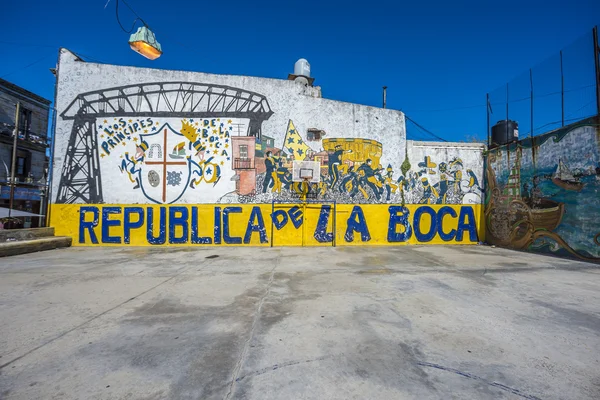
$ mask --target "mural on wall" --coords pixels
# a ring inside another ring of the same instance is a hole
[[[230,142],[234,124],[233,119],[223,120],[219,118],[196,120],[192,118],[180,120],[179,129],[175,129],[168,123],[150,118],[138,119],[113,118],[112,124],[106,119],[97,124],[97,130],[100,134],[100,164],[108,164],[110,168],[118,168],[123,175],[122,184],[131,184],[131,191],[140,190],[148,201],[160,204],[168,204],[176,202],[188,191],[202,191],[205,185],[216,186],[222,177],[221,170],[230,164],[231,156]]]
[[[58,124],[58,135],[69,135],[64,155],[58,153],[59,161],[64,156],[55,203],[103,203],[110,194],[124,190],[114,171],[127,171],[127,177],[133,184],[131,202],[171,203],[184,198],[185,179],[191,186],[222,181],[223,166],[230,161],[225,154],[230,143],[225,141],[235,130],[246,135],[260,138],[262,125],[273,113],[265,96],[257,93],[225,85],[175,81],[143,83],[107,88],[78,94],[60,115],[64,124]],[[63,130],[63,126],[70,130],[70,134]],[[125,161],[117,160],[115,154]]]
[[[256,203],[296,199],[307,191],[309,199],[347,203],[442,204],[480,204],[483,189],[477,176],[470,168],[465,168],[462,159],[457,156],[447,160],[433,160],[429,155],[412,167],[407,153],[404,157],[404,164],[400,171],[395,171],[390,163],[386,163],[383,145],[375,140],[359,138],[336,138],[316,140],[307,139],[296,130],[294,123],[290,119],[280,147],[275,147],[276,140],[267,136],[253,143],[237,137],[232,138],[235,154],[243,154],[243,158],[235,158],[233,166],[236,173],[237,190],[222,197],[219,202],[234,203]],[[320,166],[320,182],[311,184],[303,189],[301,184],[292,180],[293,161],[317,161]],[[256,148],[249,152],[248,145]],[[395,154],[388,157],[399,157]],[[323,136],[325,131],[319,130]]]
[[[493,244],[515,248],[554,253],[558,255],[568,255],[587,260],[600,260],[600,126],[592,120],[540,136],[496,149],[489,151],[486,169],[488,192],[485,214],[486,222],[486,240]]]
[[[406,154],[387,154],[383,143],[369,138],[353,137],[338,137],[342,132],[329,132],[325,126],[300,132],[292,120],[272,131],[265,132],[262,125],[273,113],[265,96],[228,86],[181,82],[164,82],[124,86],[80,94],[61,115],[63,120],[73,122],[57,195],[56,203],[102,203],[119,193],[133,203],[270,203],[274,201],[294,201],[300,198],[341,203],[446,204],[481,204],[482,178],[464,163],[458,153],[445,159],[438,159],[432,154],[413,160]],[[307,185],[292,180],[293,161],[316,161],[320,166],[320,182]],[[392,167],[400,164],[399,160],[404,160],[400,169]],[[479,165],[471,167],[480,170]]]
[[[295,101],[279,101],[276,115],[264,94],[226,85],[189,82],[153,82],[111,87],[73,95],[83,83],[78,72],[87,70],[84,64],[72,61],[71,70],[63,68],[56,93],[61,112],[56,129],[51,224],[59,235],[78,237],[74,245],[328,245],[436,243],[478,243],[482,238],[482,148],[443,147],[443,152],[427,145],[411,155],[406,141],[403,115],[399,112],[325,100],[295,93],[295,85],[287,89]],[[296,182],[292,178],[296,161],[309,162],[317,182]],[[307,108],[324,104],[339,112],[333,119],[312,109],[314,122],[302,118]],[[264,82],[265,90],[281,90]],[[262,81],[249,86],[262,87]]]

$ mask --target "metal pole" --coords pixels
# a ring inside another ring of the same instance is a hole
[[[564,127],[564,83],[563,62],[563,53],[561,49],[560,54],[560,63],[561,83],[561,117],[562,125],[560,126]]]
[[[487,139],[488,147],[489,147],[491,143],[490,140],[490,126],[489,99],[489,93],[486,93],[486,105],[487,125]]]
[[[597,110],[597,114],[600,115],[600,56],[600,48],[598,34],[598,26],[595,26],[593,29],[594,56],[595,64],[596,86],[596,94]]]
[[[45,213],[45,209],[44,205],[45,201],[45,195],[44,197],[45,188],[41,190],[39,214],[43,214],[42,215]],[[45,224],[43,224],[43,218],[45,217],[40,216],[38,220],[38,227],[42,228],[41,227],[45,226]]]
[[[532,145],[533,147],[534,126],[534,97],[533,80],[532,69],[530,69],[530,122],[531,120],[530,136],[532,141]],[[564,116],[563,119],[564,121]]]
[[[384,110],[386,108],[387,98],[387,86],[383,86],[383,106]]]
[[[508,138],[509,122],[509,84],[507,81],[506,88],[506,121],[505,128],[506,126],[505,133],[505,140],[509,139]]]
[[[15,173],[16,162],[17,148],[18,136],[19,132],[20,108],[20,102],[17,102],[16,106],[15,121],[15,126],[14,133],[12,154],[11,167],[10,187],[9,208],[9,213],[8,217],[10,218],[12,212],[14,199]]]

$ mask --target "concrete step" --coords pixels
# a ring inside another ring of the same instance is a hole
[[[0,243],[0,257],[22,254],[54,249],[59,248],[70,247],[73,239],[69,237],[53,237],[44,237],[27,240],[21,240],[5,242]]]
[[[0,243],[10,241],[14,241],[29,240],[37,238],[46,237],[50,237],[54,236],[54,227],[43,227],[41,228],[15,229],[4,229],[0,230]]]

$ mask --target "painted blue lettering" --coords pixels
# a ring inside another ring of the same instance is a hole
[[[361,236],[361,240],[364,242],[369,241],[371,238],[365,218],[361,207],[355,205],[347,221],[347,228],[344,237],[347,242],[352,242],[354,239],[354,231],[360,232]]]
[[[413,225],[414,229],[415,237],[419,242],[429,242],[436,236],[437,220],[437,215],[435,211],[431,207],[427,206],[421,206],[416,209],[414,216]],[[430,215],[431,221],[430,227],[428,233],[423,233],[421,230],[421,220],[424,213]]]
[[[116,136],[117,137],[122,140],[125,140],[125,136],[122,132],[118,132]]]
[[[456,239],[459,242],[463,240],[463,235],[464,231],[468,231],[470,241],[474,242],[478,241],[477,233],[476,224],[473,208],[468,206],[462,206],[460,211],[457,230]]]
[[[291,207],[288,212],[290,219],[296,229],[297,229],[302,225],[303,221],[303,217],[302,212],[299,207],[295,205],[295,206]]]
[[[137,132],[139,130],[139,126],[138,122],[134,122],[133,124],[134,132]]]
[[[440,237],[444,241],[450,241],[454,239],[456,235],[456,229],[452,229],[449,233],[444,232],[443,227],[443,220],[445,215],[449,215],[455,219],[457,215],[454,209],[448,206],[444,206],[438,210],[437,217],[437,231]]]
[[[102,142],[101,146],[103,150],[104,150],[107,155],[111,154],[110,153],[109,146],[107,142],[105,141],[103,142]]]
[[[268,243],[263,217],[259,206],[253,206],[251,213],[244,238],[244,243],[249,244],[251,240],[252,232],[259,232],[260,243]],[[255,225],[254,223],[255,218],[257,223]]]
[[[288,217],[287,213],[283,210],[276,210],[271,214],[271,218],[274,226],[278,230],[282,229],[287,223],[288,221]]]
[[[223,239],[226,244],[242,244],[242,237],[231,237],[229,234],[229,213],[242,213],[242,207],[225,207],[223,210]]]
[[[191,219],[191,243],[196,244],[211,244],[213,240],[209,237],[198,237],[198,230],[199,229],[198,222],[198,208],[194,206],[190,209],[192,210]]]
[[[169,208],[169,243],[174,244],[182,244],[187,243],[188,239],[188,209],[185,207],[177,207],[173,206]],[[181,225],[182,229],[182,233],[180,237],[176,237],[176,227]]]
[[[154,220],[153,216],[154,212],[154,207],[146,207],[147,219],[147,240],[149,244],[158,245],[166,243],[166,207],[160,207],[159,212],[159,218],[158,231],[159,235],[155,237],[153,234],[154,228]]]
[[[110,236],[110,226],[121,226],[121,220],[112,220],[108,218],[113,214],[121,214],[121,207],[102,207],[102,243],[111,243],[116,244],[121,243],[121,236]]]
[[[214,243],[217,244],[221,244],[221,208],[219,207],[215,207],[214,212]]]
[[[124,243],[129,245],[130,241],[130,237],[131,229],[136,229],[142,227],[144,223],[144,212],[143,208],[139,207],[125,207],[124,210]],[[137,220],[134,222],[132,221],[131,216],[133,214],[137,214]]]
[[[97,207],[91,206],[85,206],[80,208],[79,241],[79,243],[85,243],[85,232],[87,229],[90,239],[91,243],[95,244],[99,243],[96,235],[93,229],[99,224],[99,211]],[[92,221],[85,221],[86,213],[92,213],[93,216]]]
[[[409,221],[410,212],[407,207],[401,206],[391,206],[387,209],[390,215],[388,227],[388,233],[387,238],[388,242],[404,242],[408,240],[412,235],[412,228]],[[398,226],[399,225],[404,227],[403,232],[397,232]]]
[[[331,211],[331,205],[325,205],[325,204],[321,206],[320,214],[314,234],[314,238],[319,242],[322,243],[333,242],[333,232],[327,232],[327,229],[329,218]]]

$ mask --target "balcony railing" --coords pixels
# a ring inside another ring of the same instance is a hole
[[[248,158],[235,158],[234,161],[234,169],[254,169],[254,159]]]
[[[48,137],[44,134],[35,133],[31,131],[24,131],[23,129],[19,129],[19,140],[24,141],[35,144],[46,146],[48,142]],[[14,126],[6,124],[0,124],[0,135],[4,137],[8,137],[13,138]]]

